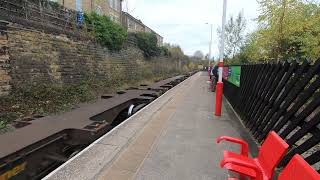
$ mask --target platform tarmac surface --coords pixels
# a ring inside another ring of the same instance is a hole
[[[208,78],[206,72],[200,72],[191,77],[172,89],[124,123],[118,128],[101,138],[83,152],[78,155],[49,175],[44,179],[89,179],[112,180],[187,180],[223,180],[227,179],[228,175],[227,171],[220,168],[219,164],[222,158],[222,154],[224,149],[239,151],[239,146],[225,143],[217,145],[215,141],[217,137],[225,135],[229,136],[240,137],[248,141],[255,156],[257,150],[254,142],[239,120],[225,99],[223,103],[223,113],[222,117],[218,117],[214,116],[215,102],[215,94],[209,91]]]

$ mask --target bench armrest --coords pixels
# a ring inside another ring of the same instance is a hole
[[[232,142],[238,144],[242,145],[241,146],[241,155],[248,157],[249,151],[249,146],[247,142],[241,139],[231,137],[227,136],[222,136],[218,138],[217,139],[217,143],[220,143],[222,141],[227,141]]]
[[[241,166],[248,168],[249,168],[255,171],[256,175],[255,179],[260,180],[262,180],[263,175],[260,169],[254,164],[246,162],[245,161],[233,158],[229,158],[224,160],[222,160],[220,165],[222,168],[226,165],[230,163],[231,164]],[[235,171],[237,172],[237,170],[235,169],[229,169]],[[241,175],[243,173],[242,171]],[[245,174],[244,174],[242,175],[247,175]]]

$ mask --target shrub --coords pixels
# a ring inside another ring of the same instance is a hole
[[[100,44],[107,47],[108,49],[113,50],[120,50],[123,46],[124,43],[127,38],[127,31],[120,25],[114,22],[108,17],[104,15],[98,15],[98,14],[94,12],[89,14],[85,14],[85,23],[87,27],[91,30],[91,32],[95,37]]]
[[[160,46],[161,55],[166,56],[171,56],[171,54],[168,48],[169,47],[162,46],[161,48]]]
[[[158,56],[161,54],[161,50],[160,49],[157,45],[157,38],[155,34],[151,33],[150,33],[138,32],[140,33],[136,33],[136,37],[139,49],[141,49],[144,53],[145,57],[149,58],[150,57]]]

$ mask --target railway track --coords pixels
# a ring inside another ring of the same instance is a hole
[[[102,136],[161,95],[193,74],[190,74],[178,76],[157,82],[151,85],[142,85],[137,88],[130,88],[124,91],[109,95],[102,95],[100,100],[93,104],[88,104],[61,115],[26,119],[16,120],[13,124],[17,130],[0,135],[0,180],[19,180],[40,179],[52,171],[82,150],[97,139]]]

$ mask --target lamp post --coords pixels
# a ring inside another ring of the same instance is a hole
[[[213,24],[210,24],[210,38],[209,47],[208,62],[208,70],[210,66],[210,60],[212,52],[212,43],[213,29]],[[209,75],[210,77],[210,73],[209,71]],[[205,23],[208,24],[209,26],[209,23]]]
[[[219,69],[219,78],[216,89],[216,106],[215,115],[217,116],[221,116],[222,109],[222,105],[223,87],[222,76],[223,72],[224,60],[225,39],[225,32],[226,16],[227,4],[227,0],[223,0],[223,8],[222,25],[221,44],[220,51],[219,55],[220,53]]]
[[[208,58],[209,60],[209,67],[210,65],[210,59],[212,52],[212,45],[213,31],[213,24],[210,24],[210,35],[209,50]],[[208,24],[210,23],[205,23]]]

